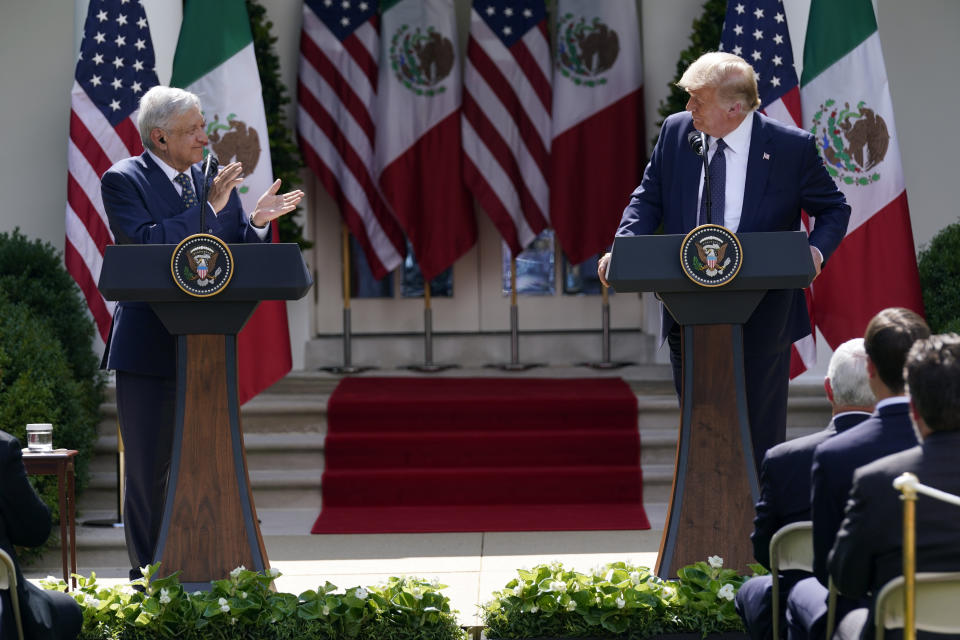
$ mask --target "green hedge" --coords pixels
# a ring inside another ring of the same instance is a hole
[[[919,252],[918,263],[923,300],[928,323],[933,333],[960,332],[960,223],[952,223],[936,234],[928,246]]]
[[[62,265],[60,254],[48,243],[29,240],[16,229],[12,234],[0,233],[0,428],[15,436],[25,445],[25,424],[32,422],[51,422],[54,426],[54,446],[79,450],[76,464],[78,492],[86,484],[88,464],[93,452],[100,405],[103,400],[104,378],[91,347],[94,329],[76,285]],[[31,477],[41,494],[57,518],[56,478],[48,477]]]

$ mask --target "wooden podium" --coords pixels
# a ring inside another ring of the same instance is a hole
[[[209,298],[195,298],[180,290],[171,276],[171,258],[176,245],[119,245],[107,246],[98,287],[107,300],[148,302],[177,343],[176,419],[170,472],[161,527],[153,562],[162,562],[162,576],[180,570],[180,581],[187,590],[209,589],[211,580],[223,579],[240,564],[252,570],[267,570],[269,563],[262,540],[249,481],[238,402],[236,337],[261,300],[299,300],[313,283],[297,244],[230,244],[235,273],[225,290]]]
[[[655,571],[662,579],[674,578],[678,569],[716,554],[724,558],[724,566],[744,573],[753,559],[750,538],[755,503],[760,495],[753,458],[744,381],[742,328],[768,290],[808,287],[815,273],[806,233],[797,232],[746,233],[737,235],[742,247],[742,266],[738,275],[726,285],[709,289],[692,282],[681,269],[680,250],[684,235],[621,237],[615,238],[607,279],[618,292],[656,292],[671,315],[683,328],[683,364],[680,425],[672,493]]]

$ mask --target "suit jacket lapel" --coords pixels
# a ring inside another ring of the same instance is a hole
[[[703,167],[703,159],[687,147],[680,151],[679,170],[682,176],[679,184],[691,186],[681,191],[679,204],[682,214],[683,232],[685,233],[697,226],[700,199],[699,184]],[[687,138],[690,132],[694,130],[692,120],[681,136],[685,147]]]
[[[144,163],[146,177],[154,193],[160,197],[165,210],[162,217],[169,217],[178,214],[182,207],[182,200],[175,187],[161,168],[155,162],[151,156],[145,151],[141,157]]]
[[[755,223],[764,212],[758,211],[759,204],[765,191],[774,156],[774,145],[771,135],[760,115],[755,112],[749,152],[744,197],[740,222],[738,232],[747,232],[755,230]]]

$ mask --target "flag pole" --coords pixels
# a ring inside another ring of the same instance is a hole
[[[601,296],[602,332],[601,336],[602,360],[598,362],[592,362],[578,363],[578,366],[584,366],[596,369],[604,370],[615,369],[631,365],[636,363],[628,361],[611,361],[610,330],[610,314],[609,291],[607,286],[601,285]]]
[[[341,222],[342,283],[343,295],[343,364],[320,368],[323,370],[338,374],[353,374],[376,368],[372,366],[353,366],[352,361],[352,339],[350,257],[349,230],[345,223]]]
[[[423,364],[404,365],[402,368],[425,373],[434,373],[459,366],[454,364],[438,364],[433,361],[433,342],[432,319],[431,290],[431,284],[424,276],[423,280],[424,292],[424,343],[425,355]]]
[[[511,358],[509,363],[495,363],[486,366],[493,368],[498,368],[505,371],[524,371],[536,367],[543,366],[538,363],[521,363],[519,360],[519,341],[518,320],[519,314],[516,275],[516,257],[511,254],[510,265],[510,333]]]

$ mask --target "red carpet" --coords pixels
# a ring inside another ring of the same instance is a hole
[[[404,378],[346,378],[337,386],[328,403],[328,430],[325,446],[326,467],[322,478],[323,507],[311,533],[352,533],[642,529],[650,528],[642,503],[642,482],[636,396],[621,379]]]

